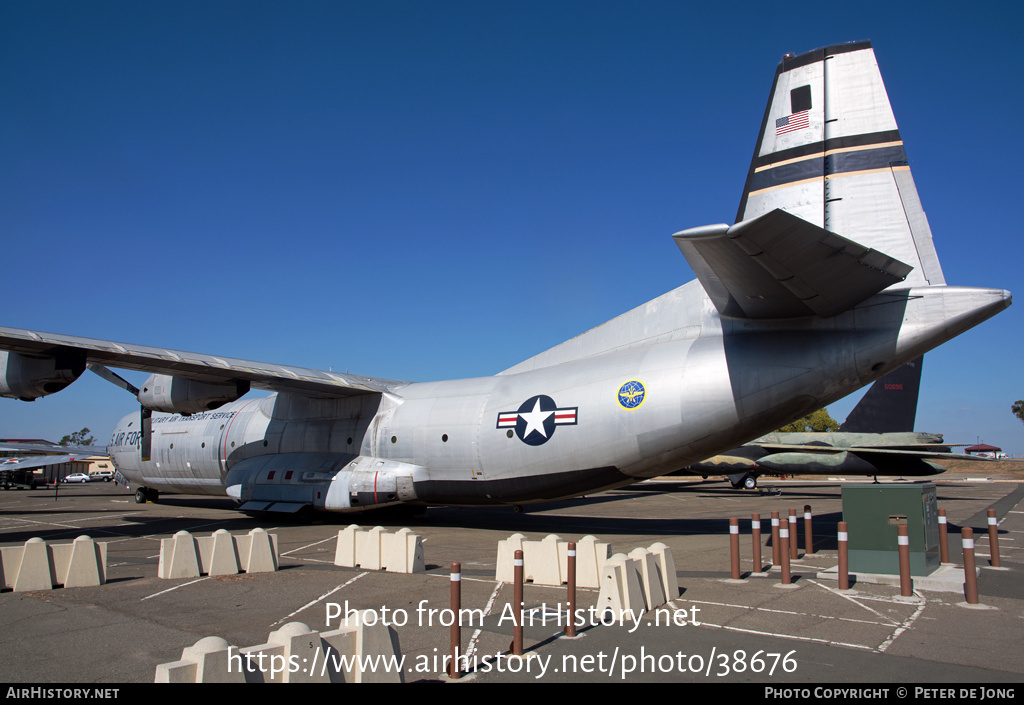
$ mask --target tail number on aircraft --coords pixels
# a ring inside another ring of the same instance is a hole
[[[499,413],[496,428],[514,429],[518,438],[529,445],[538,446],[548,441],[553,434],[556,426],[565,425],[577,425],[577,407],[559,408],[551,397],[544,395],[537,395],[529,399],[520,406],[518,410]]]

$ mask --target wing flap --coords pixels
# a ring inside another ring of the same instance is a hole
[[[782,210],[777,209],[758,217],[729,226],[723,224],[683,231],[672,236],[717,309],[724,316],[755,319],[837,315],[890,286],[904,280],[912,268],[900,261],[837,235]]]
[[[389,392],[409,383],[400,381],[345,374],[145,346],[4,327],[0,327],[0,349],[31,355],[54,355],[56,351],[71,349],[84,351],[89,363],[98,363],[117,368],[180,376],[204,382],[219,383],[246,379],[253,388],[294,393],[323,398],[336,398],[363,394]]]

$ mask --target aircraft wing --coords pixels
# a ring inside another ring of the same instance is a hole
[[[760,216],[729,226],[723,224],[685,230],[672,236],[721,315],[751,319],[796,317],[814,315],[826,317],[841,313],[888,287],[905,279],[912,267],[878,251],[857,244],[784,211],[777,209]]]
[[[200,382],[219,383],[246,381],[254,388],[294,393],[323,398],[334,398],[391,391],[409,383],[401,381],[367,377],[153,347],[4,327],[0,327],[0,349],[23,354],[47,357],[74,356],[85,357],[84,362],[152,373],[183,376]]]
[[[53,460],[51,456],[70,454],[79,458],[93,456],[105,456],[109,454],[107,446],[82,446],[68,445],[64,446],[38,443],[24,443],[0,441],[0,451],[29,452],[42,453],[50,455],[52,463],[67,462],[62,460]]]
[[[26,456],[19,458],[12,458],[0,460],[0,471],[11,470],[24,470],[51,465],[55,465],[74,461],[83,457],[82,455],[74,455],[65,454],[59,455]]]
[[[865,445],[835,446],[816,444],[789,444],[755,443],[749,445],[754,445],[769,453],[788,452],[802,452],[823,454],[845,452],[850,452],[862,454],[869,453],[890,453],[897,454],[902,453],[911,455],[928,456],[934,455],[944,457],[953,456],[958,458],[965,457],[963,454],[951,453],[947,444],[894,445]]]

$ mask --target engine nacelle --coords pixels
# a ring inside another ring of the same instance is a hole
[[[206,383],[187,378],[153,373],[144,383],[138,394],[138,399],[143,407],[150,410],[187,415],[212,410],[240,398],[250,390],[250,383],[245,380],[227,383]]]
[[[78,378],[86,368],[86,355],[78,350],[58,350],[53,356],[37,356],[5,351],[0,352],[0,396],[31,401],[37,398],[61,391]]]

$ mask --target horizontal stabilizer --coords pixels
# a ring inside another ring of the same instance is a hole
[[[913,268],[889,256],[846,239],[782,210],[776,209],[758,217],[729,226],[721,225],[685,230],[673,236],[717,310],[724,316],[756,319],[797,317],[814,315],[826,317],[841,313],[888,287],[904,280]]]

